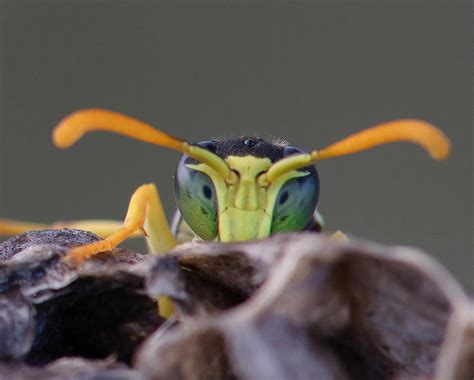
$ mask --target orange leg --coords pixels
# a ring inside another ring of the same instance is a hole
[[[121,221],[105,220],[92,220],[66,221],[56,222],[52,224],[43,224],[17,221],[4,219],[0,219],[0,236],[14,236],[26,232],[36,230],[58,229],[67,228],[90,231],[102,238],[106,237],[121,227],[123,223]],[[136,232],[129,237],[132,238],[136,238],[142,236],[139,232]]]
[[[13,221],[9,220],[0,220],[0,235],[14,235],[32,230],[57,229],[67,227],[91,231],[106,239],[97,242],[71,249],[65,259],[74,264],[78,264],[99,252],[110,250],[126,239],[143,235],[147,235],[150,253],[158,253],[166,251],[172,248],[177,244],[169,228],[155,184],[146,184],[139,187],[131,197],[127,214],[124,222],[101,220],[87,220],[81,221],[59,222],[52,225]],[[162,296],[157,299],[161,316],[168,317],[173,313],[174,309],[172,302],[168,297]]]
[[[0,236],[12,236],[20,234],[26,232],[36,230],[55,229],[51,226],[46,224],[38,224],[34,223],[13,221],[13,220],[2,219],[0,222]]]
[[[111,250],[126,239],[136,233],[141,232],[149,238],[148,242],[151,253],[160,253],[168,250],[176,246],[176,241],[169,228],[167,222],[155,184],[146,184],[139,187],[134,193],[131,198],[125,220],[122,226],[103,240],[82,246],[76,247],[71,250],[66,257],[66,260],[79,263],[100,252]]]

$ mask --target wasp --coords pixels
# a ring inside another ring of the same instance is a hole
[[[68,227],[84,229],[95,233],[104,238],[96,242],[71,249],[65,259],[79,263],[100,252],[109,251],[128,238],[142,235],[146,236],[150,253],[161,253],[169,250],[182,241],[190,238],[226,242],[265,238],[279,232],[311,230],[320,230],[323,221],[317,210],[319,194],[319,178],[315,163],[326,159],[354,153],[392,142],[407,141],[420,145],[436,160],[446,159],[450,152],[450,142],[442,132],[428,122],[414,119],[402,119],[380,124],[349,136],[324,148],[306,152],[282,142],[269,142],[260,138],[246,137],[190,143],[167,134],[137,119],[112,111],[101,109],[85,109],[74,112],[59,122],[52,134],[54,144],[59,148],[69,148],[88,132],[97,131],[111,132],[184,153],[177,166],[174,178],[175,196],[178,210],[172,228],[168,225],[156,186],[152,184],[145,184],[137,188],[131,197],[124,223],[104,220],[79,221],[44,225],[6,220],[0,220],[0,234],[11,235],[29,230]]]

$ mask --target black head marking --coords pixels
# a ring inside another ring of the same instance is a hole
[[[249,138],[247,140],[246,138],[243,142],[244,145],[251,148],[252,147],[256,145],[259,141],[255,139]]]
[[[284,146],[274,144],[267,142],[261,138],[244,136],[238,138],[230,139],[216,142],[216,154],[225,159],[229,156],[244,156],[251,155],[260,158],[268,158],[273,162],[277,161],[283,157]]]
[[[269,158],[272,163],[290,155],[297,154],[305,152],[297,148],[279,143],[270,143],[261,138],[245,136],[241,137],[218,141],[213,140],[200,142],[195,144],[214,153],[224,159],[230,156],[239,156],[241,157],[249,155],[259,158]],[[188,164],[198,164],[197,160],[187,157],[186,162]],[[308,170],[308,167],[299,170]]]

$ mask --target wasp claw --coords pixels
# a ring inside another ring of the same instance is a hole
[[[104,252],[112,250],[114,246],[111,242],[106,239],[92,243],[72,248],[68,253],[64,256],[63,261],[69,264],[74,266],[78,266],[89,258],[96,254],[100,252]]]
[[[86,259],[82,253],[83,252],[76,250],[78,249],[74,249],[70,251],[61,259],[67,265],[72,267],[76,267],[82,264]]]
[[[146,231],[142,225],[139,229],[140,234],[144,236],[145,237],[149,238],[149,236],[147,232]]]
[[[346,234],[339,230],[334,233],[334,234],[330,236],[330,240],[338,241],[341,242],[345,242],[349,241],[349,239]]]

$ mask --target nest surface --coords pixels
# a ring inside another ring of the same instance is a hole
[[[79,267],[68,266],[62,259],[69,247],[94,241],[98,238],[86,231],[66,230],[31,232],[10,239],[0,245],[0,379],[377,379],[474,379],[474,304],[448,272],[426,254],[408,247],[390,247],[359,241],[336,243],[317,233],[280,234],[261,241],[230,244],[196,242],[182,245],[162,256],[150,256],[119,249],[99,255]],[[173,300],[176,310],[174,318],[166,319],[159,316],[156,298],[165,295]]]

